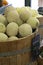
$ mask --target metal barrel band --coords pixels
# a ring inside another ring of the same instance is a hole
[[[24,48],[24,49],[11,52],[0,53],[0,57],[12,56],[23,53],[31,51],[31,49],[29,48]]]
[[[21,50],[19,50],[12,52],[0,53],[0,57],[4,57],[9,56],[7,57],[12,56],[19,54],[26,52],[28,52],[32,50],[29,48],[25,48]],[[30,65],[34,62],[32,60],[31,62],[26,64],[26,65]]]
[[[22,53],[31,51],[31,49],[29,48],[24,48],[24,49],[12,52],[0,53],[0,57],[12,56],[14,55],[21,54]],[[32,61],[29,63],[25,65],[30,65],[34,62]]]
[[[0,57],[12,56],[23,53],[27,52],[31,52],[31,49],[29,48],[24,48],[24,49],[11,52],[8,52],[0,53]],[[32,49],[35,50],[35,49],[36,48]]]

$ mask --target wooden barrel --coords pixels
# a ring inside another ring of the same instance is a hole
[[[43,58],[39,58],[41,57],[39,55],[38,61],[38,65],[43,65]]]
[[[40,22],[39,31],[41,41],[43,38],[43,17],[38,17],[38,19]]]
[[[38,30],[37,30],[29,36],[19,39],[20,40],[11,41],[7,42],[9,41],[5,42],[0,42],[0,65],[28,65],[30,63],[31,59],[31,49],[32,39],[38,34]]]

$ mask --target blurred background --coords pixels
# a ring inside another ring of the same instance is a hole
[[[32,9],[36,9],[37,11],[38,7],[38,0],[6,0],[10,3],[8,4],[11,4],[15,7],[21,7],[26,5],[27,6],[31,6]],[[33,4],[34,4],[34,5],[33,6]]]

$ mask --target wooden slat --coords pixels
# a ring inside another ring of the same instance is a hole
[[[10,58],[9,60],[9,57],[2,57],[1,60],[1,65],[10,65],[9,62]]]
[[[10,56],[10,64],[8,65],[16,65],[17,63],[17,56]]]

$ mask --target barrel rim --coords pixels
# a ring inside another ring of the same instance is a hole
[[[39,57],[39,58],[43,60],[43,58],[40,54]]]
[[[29,35],[25,37],[17,39],[19,40],[10,41],[6,40],[8,41],[0,42],[1,43],[10,43],[16,41],[14,42],[19,41],[25,39],[31,36],[32,36],[38,32],[38,27],[35,32],[30,35]]]
[[[40,19],[38,18],[43,18],[43,16],[41,16],[36,18]]]

